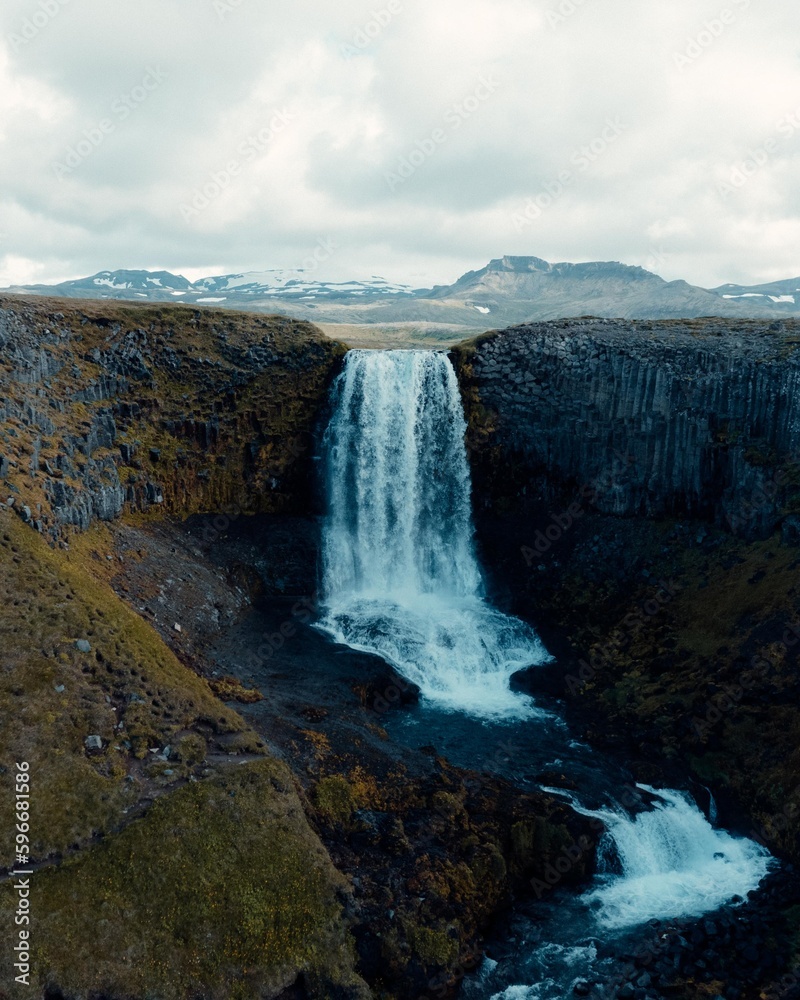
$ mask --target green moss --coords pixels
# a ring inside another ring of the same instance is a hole
[[[222,747],[229,753],[244,754],[263,755],[267,753],[263,740],[254,731],[246,731],[224,738],[221,742]]]
[[[746,448],[744,455],[744,459],[751,465],[759,467],[774,467],[778,462],[779,458],[774,448],[772,448],[766,445],[761,448],[751,445]]]
[[[147,815],[81,858],[35,876],[32,888],[32,910],[35,915],[34,983],[57,983],[65,993],[155,997],[166,1000],[249,998],[279,989],[305,967],[333,980],[350,976],[351,948],[339,916],[336,892],[343,882],[306,823],[288,771],[275,761],[265,761],[232,768],[210,781],[190,784],[155,802]],[[10,907],[11,887],[4,886],[0,898]],[[9,968],[1,976],[9,982]]]
[[[492,895],[503,885],[507,876],[507,865],[501,852],[496,844],[486,844],[479,849],[470,863],[470,867],[477,885],[489,890]]]
[[[414,953],[426,967],[446,967],[452,964],[458,957],[458,939],[449,935],[446,929],[429,927],[420,925],[407,925],[406,930],[408,940]]]
[[[724,753],[708,753],[701,756],[689,755],[688,761],[695,774],[704,781],[720,786],[730,784],[730,777],[726,772],[726,768],[730,766],[730,761]]]
[[[314,802],[318,811],[326,819],[337,824],[345,824],[349,822],[356,807],[356,801],[350,783],[341,775],[334,775],[321,779],[314,789]]]
[[[468,819],[462,800],[459,796],[449,792],[439,791],[432,796],[432,808],[439,816],[445,819],[452,825],[466,826]]]
[[[792,949],[790,962],[788,964],[788,968],[796,968],[800,959],[800,904],[790,908],[786,913],[786,917],[793,944]]]
[[[532,817],[516,822],[511,829],[511,845],[510,864],[513,874],[526,876],[532,871],[540,871],[550,859],[556,856],[563,847],[570,843],[569,832],[562,826],[552,824],[538,817]]]
[[[247,729],[242,719],[215,698],[205,681],[183,666],[151,627],[122,602],[101,579],[46,546],[40,537],[9,513],[0,513],[0,627],[4,657],[0,670],[0,764],[9,769],[18,761],[28,761],[33,776],[32,853],[37,859],[65,851],[117,826],[140,793],[135,782],[124,781],[136,759],[147,757],[149,749],[173,743],[176,735],[194,727],[217,733],[236,733]],[[0,798],[0,849],[6,858],[11,856],[11,798],[3,794]],[[100,735],[104,750],[88,754],[84,744],[89,735]],[[76,640],[89,642],[90,652],[79,651]]]
[[[202,763],[205,759],[207,751],[206,741],[199,734],[191,733],[180,738],[176,743],[170,756],[170,760],[174,759],[190,767]]]

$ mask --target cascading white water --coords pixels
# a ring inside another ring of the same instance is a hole
[[[601,939],[610,941],[653,919],[664,921],[700,917],[756,888],[776,861],[758,843],[714,829],[688,794],[641,785],[637,786],[652,797],[651,807],[633,816],[621,807],[586,809],[575,795],[554,789],[543,789],[567,798],[578,813],[603,820],[606,830],[598,849],[599,869],[591,888],[579,897],[565,896],[552,906],[547,923],[535,922],[530,933],[536,945],[515,970],[524,981],[511,984],[496,963],[485,962],[479,974],[464,989],[465,1000],[559,1000],[576,994],[578,984],[613,982],[620,968],[614,958],[595,947]],[[592,996],[620,996],[616,986],[609,992],[592,992]]]
[[[584,901],[597,909],[597,919],[602,926],[612,929],[636,925],[653,918],[661,919],[698,916],[715,909],[737,895],[743,898],[767,873],[773,861],[768,851],[752,840],[736,837],[713,827],[688,794],[676,791],[655,789],[642,784],[642,789],[655,797],[653,808],[632,816],[622,809],[590,811],[573,802],[577,811],[603,820],[607,832],[600,846],[601,871],[597,886],[583,896]],[[608,861],[614,851],[622,872],[602,871],[604,858]]]
[[[532,628],[499,612],[483,601],[481,572],[473,549],[470,476],[464,440],[466,428],[457,379],[447,356],[427,351],[356,351],[350,351],[334,388],[334,411],[324,442],[327,465],[329,510],[324,532],[322,588],[324,616],[318,625],[338,641],[380,655],[421,688],[423,696],[443,706],[487,717],[536,715],[531,700],[509,690],[511,673],[550,658]]]
[[[318,626],[342,643],[379,654],[420,687],[425,698],[445,709],[459,709],[485,719],[523,718],[538,714],[531,701],[510,691],[508,681],[514,670],[549,659],[530,627],[491,608],[484,600],[480,569],[473,549],[469,468],[464,443],[466,429],[456,376],[446,356],[435,352],[350,352],[334,388],[334,412],[325,439],[329,509],[324,532],[322,595],[325,614]],[[600,848],[601,870],[588,892],[553,911],[553,940],[542,939],[529,960],[533,985],[509,985],[493,995],[504,1000],[543,1000],[571,995],[574,985],[601,960],[596,947],[598,932],[620,932],[649,920],[699,916],[756,887],[774,862],[767,851],[754,842],[715,829],[687,794],[639,786],[653,797],[652,806],[633,815],[621,807],[587,810],[573,794],[547,789],[570,799],[577,812],[603,820],[606,830]],[[483,998],[492,987],[492,967],[473,984]]]

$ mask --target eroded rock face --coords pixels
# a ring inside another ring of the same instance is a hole
[[[781,521],[791,485],[800,467],[800,359],[793,351],[800,325],[716,320],[654,323],[588,319],[526,325],[490,335],[455,351],[472,425],[484,432],[483,445],[498,446],[505,462],[521,461],[530,471],[530,481],[580,484],[596,509],[616,515],[686,513],[707,517],[744,535],[766,535]]]
[[[113,520],[127,507],[141,512],[156,505],[166,513],[188,514],[200,511],[224,511],[226,515],[302,508],[312,503],[314,425],[344,346],[327,339],[314,327],[282,318],[190,310],[179,306],[157,308],[101,303],[70,303],[14,298],[0,301],[0,475],[17,511],[30,510],[33,525],[55,542],[69,525],[83,531],[95,520]]]

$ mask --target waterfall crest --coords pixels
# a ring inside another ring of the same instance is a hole
[[[324,440],[329,508],[323,538],[322,596],[324,616],[318,625],[339,642],[379,654],[420,687],[424,696],[445,707],[485,716],[537,714],[530,699],[509,691],[508,680],[514,671],[549,659],[535,632],[519,620],[501,614],[484,601],[482,577],[473,546],[470,475],[464,440],[466,425],[456,376],[446,354],[426,351],[355,351],[349,353],[333,391],[334,412]]]

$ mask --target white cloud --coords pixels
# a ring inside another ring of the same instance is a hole
[[[800,110],[800,64],[796,43],[800,11],[790,0],[774,0],[768,9],[745,0],[635,4],[629,0],[439,0],[384,0],[264,6],[253,0],[139,0],[136,5],[90,0],[8,0],[0,15],[0,242],[2,274],[30,280],[82,275],[107,267],[160,266],[193,274],[299,264],[320,239],[333,239],[339,248],[327,267],[335,277],[381,272],[417,284],[446,281],[503,253],[529,253],[556,260],[619,259],[634,263],[657,260],[659,273],[707,284],[798,274],[800,128],[786,125]],[[553,187],[564,170],[572,176],[530,226],[514,227],[515,212]],[[608,120],[624,123],[618,138],[599,149]],[[747,178],[726,197],[719,191],[740,167]],[[412,173],[394,186],[386,179],[411,158]],[[161,82],[138,101],[138,89],[152,70]],[[55,170],[72,151],[85,153],[68,172]],[[192,214],[181,209],[205,199],[207,206]]]

